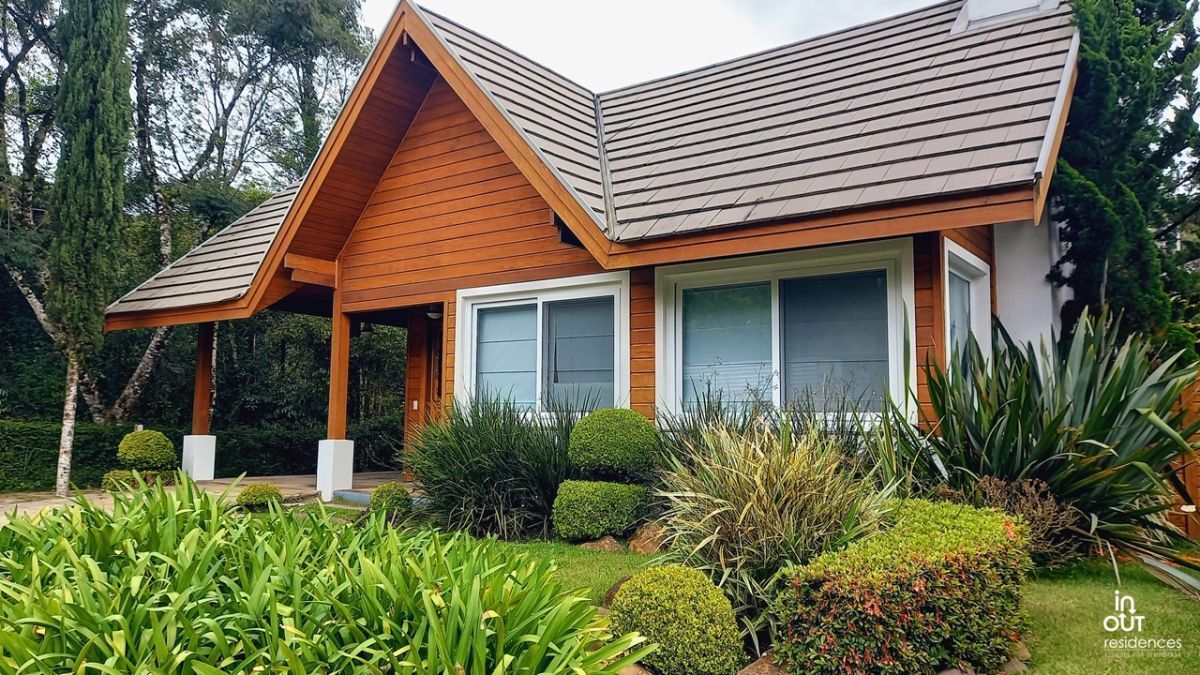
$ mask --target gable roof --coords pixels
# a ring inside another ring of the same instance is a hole
[[[887,203],[1035,183],[1039,160],[1050,141],[1054,114],[1073,63],[1074,30],[1068,5],[953,33],[965,0],[952,1],[689,72],[597,94],[446,18],[425,11],[459,57],[592,210],[601,217],[609,240],[625,242]]]
[[[445,77],[529,180],[604,267],[652,264],[659,254],[640,248],[674,237],[699,243],[737,225],[750,235],[758,224],[828,221],[827,214],[981,194],[997,194],[984,223],[1027,218],[1039,209],[1069,101],[1078,41],[1067,5],[961,31],[964,0],[956,0],[688,72],[598,94],[459,24],[402,0],[305,179],[274,197],[113,304],[108,315],[186,310],[198,306],[230,307],[222,318],[248,317],[296,287],[266,291],[289,252],[326,259],[335,257],[382,172],[435,75]],[[367,168],[347,166],[346,155],[364,161]],[[903,217],[922,220],[920,205]],[[712,256],[739,253],[728,245]],[[1027,197],[1007,197],[1019,186]],[[393,58],[406,45],[412,52]]]

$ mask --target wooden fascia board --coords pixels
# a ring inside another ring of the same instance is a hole
[[[943,230],[1028,220],[1034,204],[1032,185],[1006,190],[836,213],[787,221],[750,225],[629,244],[615,244],[610,254],[608,268],[621,269],[777,251],[916,234]]]
[[[1036,196],[1032,218],[1035,223],[1040,223],[1049,195],[1052,181],[1064,136],[1078,76],[1078,59],[1077,55],[1079,35],[1077,31],[1074,39],[1068,62],[1069,74],[1066,89],[1056,112],[1057,119],[1052,120],[1050,143],[1042,173],[1037,179],[1035,190]]]
[[[177,309],[128,312],[106,315],[104,327],[105,332],[143,328],[183,325],[248,318],[256,313],[245,303],[244,298],[236,301],[204,306],[186,307]]]
[[[509,118],[495,103],[438,35],[417,8],[408,14],[404,28],[437,70],[527,179],[603,267],[608,267],[607,260],[611,243],[591,209],[582,203]],[[406,9],[408,2],[403,0],[399,6]]]

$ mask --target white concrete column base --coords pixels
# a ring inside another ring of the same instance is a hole
[[[353,485],[353,456],[354,442],[349,440],[335,440],[328,439],[319,441],[318,452],[317,477],[317,488],[322,500],[327,502],[332,500],[335,491],[352,489]]]
[[[206,481],[213,480],[215,476],[215,463],[216,437],[212,435],[184,435],[183,442],[182,470],[195,481]]]

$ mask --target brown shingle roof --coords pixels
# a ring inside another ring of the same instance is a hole
[[[1033,182],[1075,35],[1068,6],[953,33],[964,0],[954,0],[913,12],[700,69],[596,95],[548,69],[444,18],[428,12],[435,27],[531,142],[606,225],[611,240],[628,241],[767,220],[802,217],[820,212]]]
[[[107,314],[112,314],[202,305],[235,300],[246,294],[287,214],[300,184],[294,183],[268,199],[109,306]]]

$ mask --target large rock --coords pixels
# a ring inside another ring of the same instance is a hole
[[[1018,642],[1013,651],[1013,658],[1019,661],[1026,662],[1030,661],[1032,656],[1028,648],[1024,642]]]
[[[618,541],[612,536],[606,536],[597,540],[580,544],[580,548],[597,551],[616,552],[622,552],[625,550]]]
[[[787,675],[788,672],[776,665],[772,654],[768,652],[745,668],[740,671],[738,675]]]
[[[650,671],[638,664],[633,664],[635,665],[625,666],[619,671],[619,675],[653,675]]]
[[[657,553],[664,546],[666,535],[665,528],[655,522],[648,522],[640,527],[629,542],[629,550],[634,553],[645,554]]]

